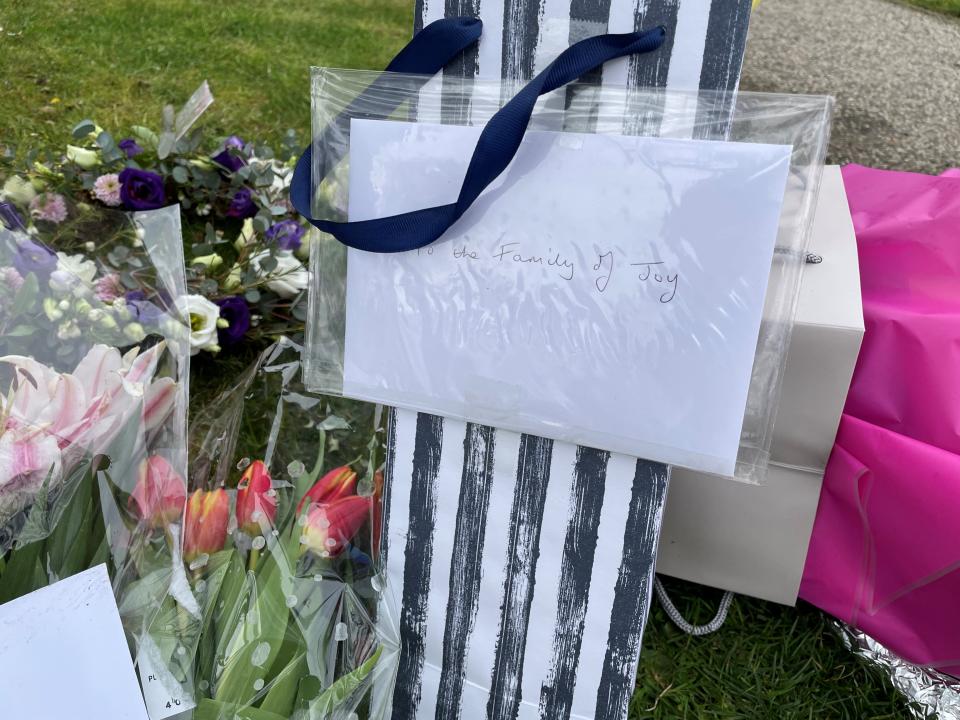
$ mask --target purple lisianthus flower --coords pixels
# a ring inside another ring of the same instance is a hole
[[[56,269],[58,262],[57,255],[44,246],[28,239],[19,243],[17,252],[13,259],[13,266],[24,277],[30,273],[34,273],[38,277],[47,277]]]
[[[164,181],[162,177],[155,173],[128,167],[121,171],[119,175],[119,180],[121,184],[120,196],[125,208],[133,210],[149,210],[164,207],[167,203],[164,188]]]
[[[156,327],[165,314],[163,310],[153,303],[146,300],[138,300],[136,301],[128,301],[127,306],[133,317],[142,325],[146,327]]]
[[[279,249],[290,251],[295,251],[300,248],[304,229],[296,220],[288,219],[274,224],[268,228],[265,234],[267,240],[276,244]]]
[[[258,209],[253,199],[251,190],[247,188],[241,188],[234,194],[229,208],[226,213],[226,216],[243,219],[256,215]]]
[[[132,158],[143,153],[144,149],[132,138],[125,138],[118,143],[118,147],[126,154],[127,158]]]
[[[246,302],[242,297],[235,295],[213,301],[220,307],[220,317],[228,322],[227,328],[218,328],[218,341],[221,346],[225,347],[238,344],[244,337],[250,326],[251,316],[249,308]]]
[[[16,208],[12,203],[4,202],[0,204],[0,223],[9,230],[13,231],[26,229],[24,222],[22,217]]]
[[[225,141],[223,150],[216,155],[212,157],[213,161],[231,172],[235,172],[247,164],[245,159],[237,153],[231,152],[231,149],[237,150],[241,150],[245,147],[245,143],[240,137],[233,135]]]

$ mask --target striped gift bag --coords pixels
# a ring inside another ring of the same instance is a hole
[[[623,720],[633,691],[644,624],[648,611],[669,468],[656,463],[425,414],[399,410],[392,417],[388,453],[383,542],[385,581],[377,626],[392,660],[372,688],[371,716],[380,720]],[[476,77],[523,81],[532,77],[572,43],[592,35],[666,26],[668,41],[655,56],[639,56],[611,62],[584,79],[607,86],[735,91],[738,86],[752,0],[416,0],[415,30],[441,17],[474,16],[485,21],[482,40],[435,78],[419,102],[443,102],[443,78]],[[701,124],[699,137],[723,137],[727,128]],[[625,131],[659,134],[659,126],[623,127]],[[451,121],[464,122],[469,118],[445,111]]]
[[[643,629],[647,615],[668,472],[664,465],[425,414],[395,410],[388,443],[388,474],[384,507],[382,556],[387,580],[377,624],[388,646],[398,648],[394,677],[385,678],[374,691],[374,717],[408,720],[415,718],[475,720],[624,718],[633,689]]]

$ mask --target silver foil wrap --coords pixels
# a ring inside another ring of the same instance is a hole
[[[836,623],[847,646],[852,652],[885,670],[896,688],[911,702],[915,704],[911,709],[918,720],[934,717],[944,720],[960,720],[960,679],[912,664],[900,658],[872,638],[860,631],[844,624]]]

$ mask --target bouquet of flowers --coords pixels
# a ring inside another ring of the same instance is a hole
[[[303,387],[299,346],[283,338],[266,351],[235,388],[228,391],[192,422],[191,493],[187,502],[183,554],[188,581],[199,610],[194,622],[178,622],[191,614],[179,602],[159,624],[171,629],[169,646],[186,649],[171,654],[193,659],[193,676],[187,689],[196,704],[195,720],[310,718],[374,717],[371,689],[380,677],[389,684],[396,650],[377,628],[377,612],[380,584],[377,568],[383,477],[385,419],[377,406],[313,394]]]
[[[192,319],[191,352],[215,352],[248,339],[269,338],[301,331],[306,313],[305,291],[307,280],[308,235],[286,197],[298,146],[293,131],[288,132],[278,152],[267,145],[248,142],[235,135],[207,144],[200,129],[191,127],[213,100],[205,82],[178,114],[166,106],[159,133],[140,125],[130,128],[127,135],[119,138],[88,119],[78,124],[61,154],[30,152],[20,157],[10,149],[0,160],[0,227],[30,233],[37,222],[51,234],[50,246],[63,250],[62,240],[75,236],[91,239],[73,229],[91,214],[110,207],[140,212],[179,204],[182,215],[188,291],[181,301]]]
[[[126,630],[135,646],[144,643],[180,567],[181,517],[186,495],[186,378],[188,373],[190,332],[178,313],[186,287],[180,251],[179,217],[176,209],[133,214],[80,210],[68,221],[57,202],[26,218],[7,210],[6,220],[14,229],[0,228],[0,567],[0,603],[100,563],[107,563]]]

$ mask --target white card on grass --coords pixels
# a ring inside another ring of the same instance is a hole
[[[348,258],[343,394],[722,474],[733,474],[790,159],[790,146],[529,131],[511,165],[437,243],[425,250],[399,254],[375,254],[351,250]],[[353,119],[351,127],[349,219],[372,219],[455,201],[481,128]]]
[[[106,568],[100,565],[0,606],[0,714],[5,718],[29,718],[33,720],[103,720],[147,720],[147,715]]]

